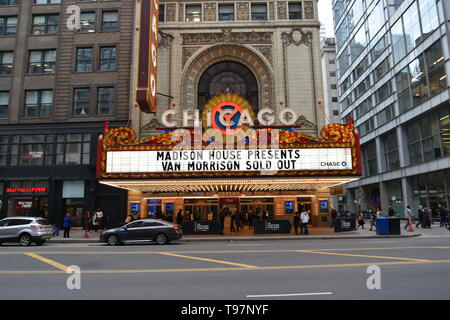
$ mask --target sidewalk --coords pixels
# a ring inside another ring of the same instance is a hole
[[[334,233],[333,228],[309,228],[309,235],[282,234],[264,235],[254,235],[251,230],[246,229],[236,234],[216,235],[185,235],[179,242],[194,242],[217,241],[251,241],[274,240],[308,240],[341,239],[356,239],[414,237],[420,236],[431,237],[450,236],[450,231],[446,228],[439,227],[439,223],[434,223],[431,229],[414,228],[414,232],[408,232],[401,228],[401,235],[378,235],[373,231],[369,231],[369,228],[356,230],[358,231]],[[102,230],[95,232],[88,233],[89,238],[84,238],[84,230],[79,229],[75,229],[70,232],[71,238],[63,238],[63,231],[60,231],[60,235],[49,240],[48,243],[98,243]]]

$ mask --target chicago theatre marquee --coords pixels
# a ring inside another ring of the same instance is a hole
[[[320,56],[317,1],[208,1],[200,2],[141,0],[141,6],[136,9],[136,19],[133,71],[133,91],[130,128],[106,128],[99,140],[97,174],[101,183],[128,190],[128,212],[134,212],[143,217],[176,214],[179,209],[193,213],[201,220],[213,219],[219,211],[268,212],[275,219],[292,219],[293,212],[306,209],[311,211],[313,226],[329,225],[325,218],[329,211],[332,188],[357,178],[361,173],[359,136],[351,121],[346,124],[325,124]]]

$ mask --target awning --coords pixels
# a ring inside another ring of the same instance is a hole
[[[278,178],[269,177],[265,178],[249,178],[227,179],[158,179],[152,180],[146,179],[100,180],[98,181],[103,184],[128,190],[149,193],[159,193],[204,192],[260,192],[285,191],[316,190],[339,185],[359,179],[358,177],[312,177]]]

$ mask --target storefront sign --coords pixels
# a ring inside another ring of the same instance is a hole
[[[141,111],[148,113],[152,112],[153,114],[157,109],[157,101],[156,97],[157,91],[157,61],[158,39],[159,2],[159,0],[141,0],[140,32],[139,39],[139,59],[136,96],[136,101]]]
[[[199,221],[192,221],[184,222],[182,225],[182,230],[184,234],[220,234],[221,232],[221,226],[219,221],[213,220],[201,220]]]
[[[8,193],[45,193],[47,192],[47,188],[45,187],[41,187],[43,188],[7,188],[6,191]]]
[[[15,205],[16,209],[31,209],[33,206],[33,201],[30,201],[16,200]]]
[[[176,151],[136,151],[120,152],[112,151],[107,153],[106,168],[106,173],[126,173],[151,172],[155,173],[172,172],[215,172],[232,171],[236,172],[243,171],[280,170],[352,170],[352,156],[350,148],[334,148],[326,149],[308,148],[310,149],[248,150],[210,150]]]
[[[254,223],[254,233],[257,234],[282,233],[290,233],[291,229],[291,224],[289,220],[255,220]]]

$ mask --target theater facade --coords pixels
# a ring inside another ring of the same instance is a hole
[[[128,190],[128,213],[134,213],[143,218],[177,213],[179,209],[192,213],[197,220],[212,220],[221,212],[268,212],[273,219],[291,219],[295,211],[310,210],[313,226],[330,225],[329,215],[332,188],[356,179],[361,173],[359,136],[352,123],[325,125],[317,0],[311,1],[269,1],[265,2],[241,1],[201,1],[193,3],[182,1],[160,1],[156,11],[156,2],[147,3],[150,7],[136,7],[131,119],[129,127],[114,128],[106,126],[99,140],[97,154],[97,177],[102,184]],[[157,16],[160,23],[153,23],[152,17]]]

